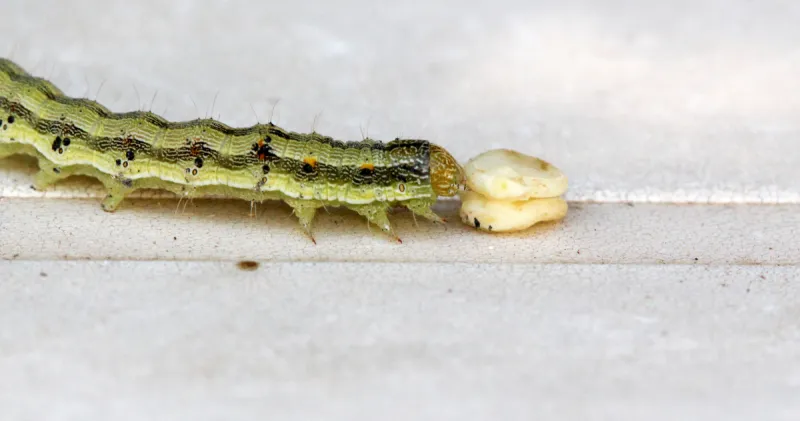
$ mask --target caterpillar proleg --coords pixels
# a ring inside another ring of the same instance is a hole
[[[355,211],[399,242],[386,213],[391,207],[404,206],[414,213],[434,222],[443,221],[431,208],[439,196],[453,196],[465,185],[464,172],[453,156],[442,147],[422,139],[396,139],[386,143],[376,140],[342,141],[315,133],[304,134],[288,131],[271,123],[236,129],[210,118],[181,122],[170,122],[152,112],[138,111],[114,113],[93,100],[65,96],[56,86],[44,79],[32,76],[10,60],[0,58],[0,158],[24,153],[38,158],[40,168],[34,183],[35,189],[43,189],[71,175],[86,175],[99,179],[108,191],[101,208],[109,212],[115,211],[126,196],[138,189],[164,189],[184,198],[211,196],[234,198],[250,201],[282,200],[292,207],[303,229],[313,241],[312,222],[318,208],[342,206]]]

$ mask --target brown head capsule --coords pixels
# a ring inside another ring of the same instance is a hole
[[[465,175],[462,168],[451,154],[441,147],[436,145],[431,144],[430,149],[430,170],[431,184],[434,191],[438,196],[455,196],[465,184]]]

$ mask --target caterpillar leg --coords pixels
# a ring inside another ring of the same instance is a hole
[[[102,209],[107,212],[112,212],[116,211],[128,192],[121,189],[109,189],[106,196],[103,200],[101,204]]]
[[[131,180],[127,179],[119,179],[115,177],[105,177],[101,179],[107,190],[107,194],[101,204],[102,209],[107,212],[112,212],[116,211],[126,195],[130,194],[133,190]]]
[[[388,217],[388,207],[385,203],[376,202],[376,203],[365,205],[355,205],[348,207],[366,218],[368,222],[377,226],[385,233],[389,235],[398,242],[402,244],[402,240],[395,234]]]
[[[293,213],[297,216],[304,231],[315,245],[316,241],[313,235],[312,228],[312,223],[317,210],[322,205],[303,200],[287,200],[287,202],[293,209]]]
[[[39,159],[39,170],[34,177],[33,187],[38,191],[43,191],[57,182],[66,178],[73,174],[73,169],[66,167],[59,167],[45,159]]]
[[[435,213],[430,207],[435,203],[435,199],[414,199],[409,201],[405,206],[413,213],[431,221],[435,223],[439,223],[443,224],[447,221]]]

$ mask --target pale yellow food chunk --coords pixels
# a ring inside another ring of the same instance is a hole
[[[567,202],[561,197],[516,201],[489,199],[475,192],[461,192],[462,205],[459,213],[462,221],[466,224],[485,231],[498,232],[518,231],[526,229],[540,222],[560,220],[566,216],[568,208]]]
[[[551,164],[540,159],[507,149],[497,149],[485,152],[471,159],[464,167],[467,180],[466,184],[469,189],[492,199],[511,200],[525,200],[535,198],[548,198],[560,196],[566,192],[568,184],[567,177],[557,168]]]

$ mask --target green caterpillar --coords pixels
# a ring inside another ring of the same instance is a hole
[[[370,139],[344,142],[314,133],[304,134],[287,131],[271,123],[244,128],[233,128],[213,119],[201,119],[185,122],[170,122],[150,112],[113,113],[95,101],[68,97],[47,80],[32,76],[10,60],[0,58],[0,159],[17,153],[38,157],[40,169],[35,178],[34,188],[41,190],[71,175],[87,175],[99,179],[108,190],[101,207],[108,212],[115,211],[126,196],[138,189],[164,189],[186,198],[209,196],[236,198],[251,201],[282,200],[292,207],[304,230],[313,242],[312,221],[318,208],[342,206],[355,211],[398,241],[387,215],[389,207],[404,206],[414,213],[434,222],[444,222],[431,208],[439,196],[454,196],[464,185],[464,172],[452,155],[443,148],[425,140],[399,139],[386,143]]]

